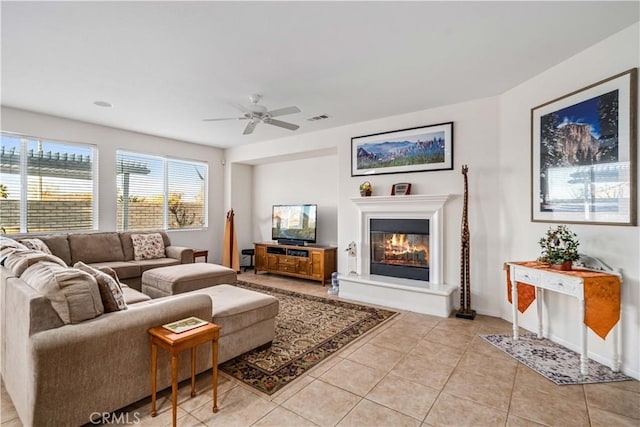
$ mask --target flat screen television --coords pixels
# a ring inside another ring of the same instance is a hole
[[[277,241],[282,244],[295,244],[316,243],[317,219],[317,204],[293,204],[291,205],[274,205],[272,213],[272,239]]]

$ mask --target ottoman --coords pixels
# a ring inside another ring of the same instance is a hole
[[[237,277],[236,273],[233,269],[218,265],[205,263],[193,263],[189,264],[182,264],[151,269],[143,272],[141,279],[142,285],[142,292],[153,298],[163,297],[191,291],[221,284],[232,284],[237,281]]]
[[[275,336],[276,317],[279,311],[279,303],[278,299],[270,295],[234,286],[224,284],[190,292],[189,294],[199,293],[209,295],[213,305],[212,322],[221,326],[219,345],[219,364],[258,347],[270,344]]]

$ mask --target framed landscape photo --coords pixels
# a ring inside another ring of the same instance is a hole
[[[355,137],[351,138],[351,149],[352,153],[351,162],[351,176],[356,176],[431,171],[453,169],[453,122],[444,123]]]
[[[636,225],[637,217],[636,201],[637,91],[637,67],[531,109],[531,219],[535,222],[550,222],[622,225]]]

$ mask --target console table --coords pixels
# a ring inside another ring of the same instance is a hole
[[[513,329],[513,339],[518,340],[518,321],[517,314],[519,306],[519,284],[535,286],[535,293],[529,292],[530,301],[537,299],[538,338],[543,338],[543,311],[548,311],[544,299],[544,290],[557,292],[577,298],[580,304],[578,323],[580,330],[581,342],[580,369],[582,374],[588,374],[587,331],[587,326],[604,340],[609,331],[615,328],[613,336],[613,353],[612,370],[618,373],[620,366],[620,329],[619,325],[620,313],[620,294],[621,276],[617,274],[611,274],[598,271],[584,270],[561,271],[552,269],[547,265],[534,261],[528,262],[506,262],[505,267],[508,271],[508,278],[512,303]],[[519,307],[522,312],[528,307]]]

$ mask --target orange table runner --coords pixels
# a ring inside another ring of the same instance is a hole
[[[549,265],[534,261],[528,261],[514,263],[526,267],[540,269],[582,278],[584,282],[585,314],[584,323],[594,332],[604,340],[608,333],[616,324],[620,318],[621,293],[620,278],[615,275],[593,271],[583,270],[560,271],[551,269]],[[518,301],[518,309],[522,314],[536,298],[534,286],[523,283],[517,283]],[[509,302],[512,303],[510,272],[509,266],[505,264],[505,268],[507,272],[507,293]]]

